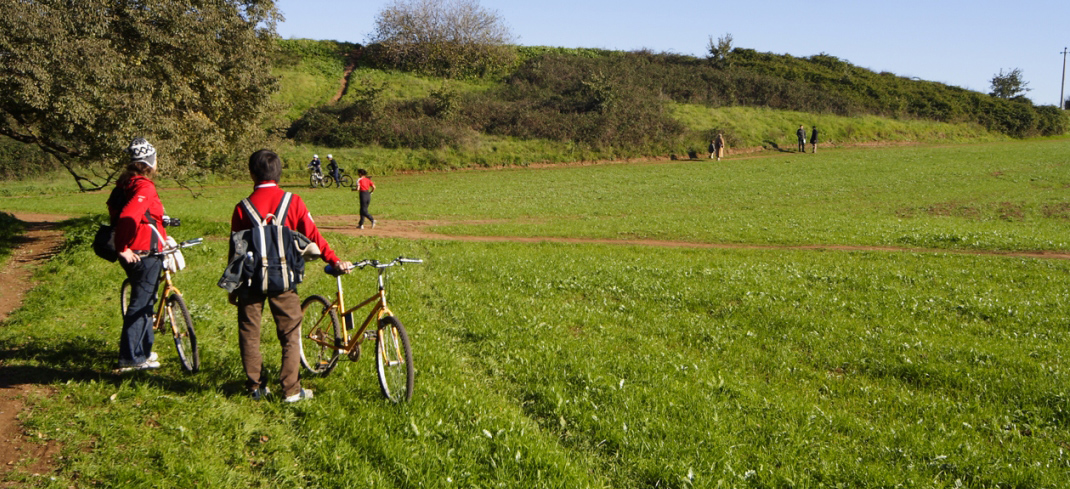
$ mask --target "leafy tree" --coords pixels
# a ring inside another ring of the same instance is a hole
[[[724,37],[720,37],[715,41],[712,36],[709,36],[708,47],[708,54],[707,58],[713,67],[720,68],[727,68],[731,66],[730,54],[732,49],[733,36],[728,32]]]
[[[506,46],[514,38],[497,12],[485,9],[475,0],[396,0],[380,11],[375,21],[375,31],[372,37],[372,55],[384,65],[442,76],[482,76],[501,72],[516,55]]]
[[[267,61],[274,47],[276,10],[272,0],[5,0],[0,5],[0,134],[37,147],[58,159],[84,191],[106,186],[122,167],[122,150],[132,137],[145,136],[159,149],[165,170],[175,177],[221,165],[225,154],[258,130],[258,122],[268,109],[269,96],[276,86]]]
[[[990,95],[1005,99],[1011,99],[1031,89],[1025,87],[1029,84],[1023,80],[1021,71],[1018,67],[1005,74],[1002,68],[998,74],[993,76],[991,83],[992,91]]]

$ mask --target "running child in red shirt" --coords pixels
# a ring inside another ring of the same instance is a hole
[[[366,217],[369,220],[372,228],[376,226],[376,221],[369,213],[368,208],[370,204],[371,194],[375,189],[375,185],[367,175],[367,171],[361,167],[358,171],[359,178],[357,182],[357,190],[359,190],[360,212],[360,219],[358,225],[360,229],[364,229],[364,221]]]

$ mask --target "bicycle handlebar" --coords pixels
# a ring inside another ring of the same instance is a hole
[[[362,269],[368,266],[379,269],[387,268],[397,265],[402,265],[406,263],[423,263],[423,259],[417,259],[407,258],[399,256],[399,257],[389,262],[382,262],[372,259],[366,259],[353,263],[351,268],[345,271],[352,270],[354,268],[358,268]],[[326,265],[324,271],[327,273],[333,275],[338,276],[345,272],[340,270],[336,270],[332,265]]]
[[[204,238],[195,238],[180,243],[174,247],[168,248],[162,251],[154,253],[152,254],[161,255],[165,255],[172,254],[178,251],[183,248],[186,248],[201,244],[202,244]]]

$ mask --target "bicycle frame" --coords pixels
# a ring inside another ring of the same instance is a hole
[[[340,276],[336,276],[337,294],[336,300],[331,304],[331,308],[338,312],[339,318],[343,326],[342,330],[343,342],[342,350],[347,353],[351,351],[369,337],[365,334],[374,317],[376,321],[392,314],[387,303],[383,274],[386,268],[378,268],[378,291],[356,306],[346,309],[344,305],[344,295]],[[349,331],[352,326],[352,314],[371,304],[371,308],[358,330],[350,337]]]
[[[164,320],[163,314],[165,305],[170,294],[175,293],[181,296],[181,291],[173,284],[170,270],[164,267],[162,274],[164,278],[160,295],[158,297],[157,311],[154,317],[154,330],[163,331],[162,324]],[[170,322],[173,336],[181,334],[177,329],[177,322],[174,317],[170,317]]]
[[[377,336],[367,331],[375,319],[375,329],[378,329],[378,321],[386,317],[394,315],[388,305],[384,280],[384,274],[386,269],[396,264],[411,263],[423,263],[418,260],[409,260],[400,257],[393,262],[382,264],[373,260],[367,260],[357,263],[354,267],[374,266],[378,272],[377,283],[377,292],[356,305],[347,309],[345,306],[344,293],[342,285],[342,275],[336,275],[336,283],[337,295],[316,321],[316,326],[330,315],[332,311],[336,313],[341,324],[342,333],[341,344],[335,344],[332,338],[322,338],[307,336],[302,337],[304,341],[311,341],[322,346],[336,349],[347,354],[351,354],[366,340],[373,339]],[[358,329],[354,327],[352,314],[370,305],[372,307]],[[317,327],[310,327],[307,331],[314,331]],[[351,334],[352,328],[357,330]]]

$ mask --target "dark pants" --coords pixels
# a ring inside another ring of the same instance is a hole
[[[335,185],[339,187],[341,183],[340,178],[340,173],[336,170],[331,172],[331,175],[334,180]]]
[[[801,152],[805,152],[805,149],[806,143],[805,139],[800,138],[799,140],[798,138],[799,151]]]
[[[146,256],[137,262],[129,264],[121,263],[132,286],[130,302],[123,318],[123,327],[120,340],[119,357],[121,364],[132,365],[144,362],[152,351],[154,341],[153,312],[162,265],[162,258],[158,256]]]
[[[371,192],[363,191],[359,192],[360,210],[360,218],[358,226],[363,226],[365,218],[373,222],[375,221],[373,217],[369,214],[368,208],[370,204]]]
[[[246,386],[250,392],[266,384],[266,380],[261,376],[263,361],[260,351],[261,331],[260,327],[264,301],[267,300],[276,325],[276,332],[282,348],[280,379],[285,397],[299,393],[301,389],[299,376],[300,364],[300,341],[302,314],[299,295],[294,291],[288,291],[270,298],[256,291],[243,290],[237,294],[238,305],[239,344],[243,366],[247,377]]]

